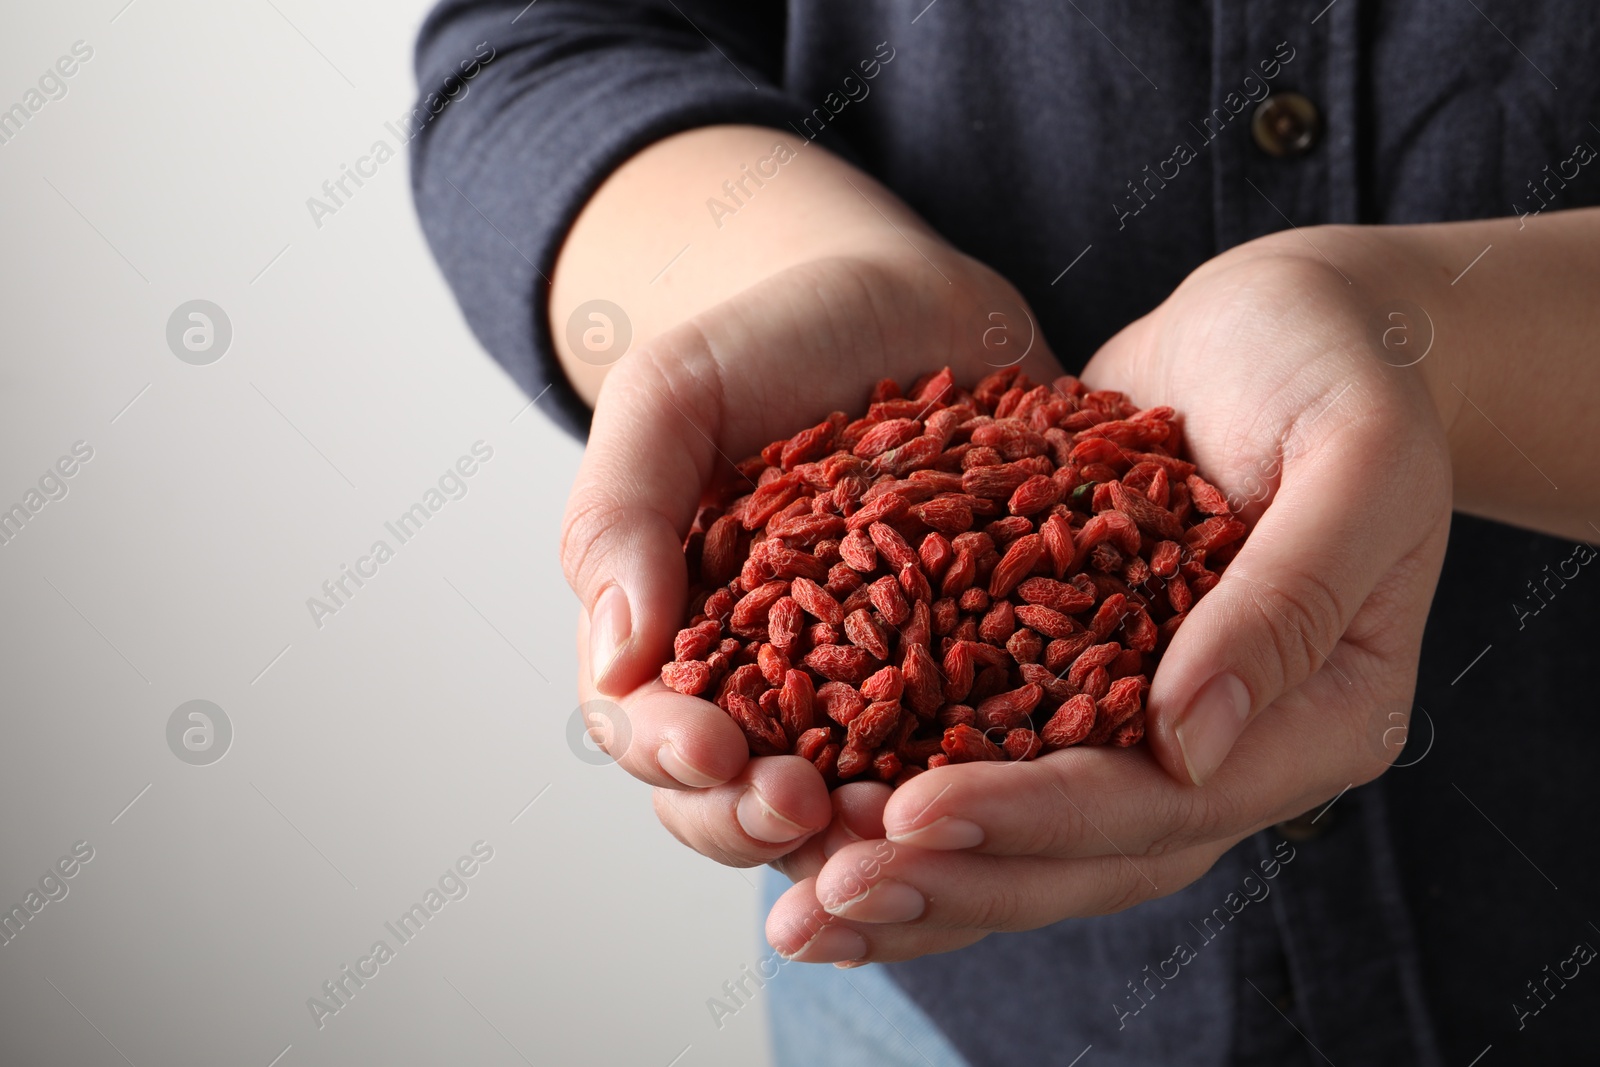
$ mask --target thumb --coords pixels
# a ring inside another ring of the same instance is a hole
[[[589,618],[589,657],[595,689],[608,696],[622,695],[649,681],[667,658],[686,605],[687,575],[682,542],[719,454],[714,443],[720,402],[706,385],[718,376],[695,374],[692,367],[708,356],[700,342],[681,332],[651,348],[630,355],[611,369],[598,398],[589,441],[566,508],[561,543],[562,567]]]
[[[1295,471],[1285,468],[1282,487],[1214,588],[1196,603],[1159,664],[1148,702],[1147,734],[1155,754],[1174,778],[1201,786],[1214,774],[1253,717],[1323,667],[1358,609],[1400,553],[1385,552],[1394,531],[1382,528],[1382,508],[1351,507],[1349,501],[1362,499],[1347,470]],[[1341,673],[1329,680],[1341,686],[1355,684]]]

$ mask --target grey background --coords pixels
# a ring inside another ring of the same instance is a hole
[[[753,873],[723,869],[688,852],[655,823],[645,786],[573,756],[564,735],[576,698],[571,650],[577,606],[556,568],[559,516],[580,452],[542,420],[470,338],[414,223],[404,157],[386,163],[337,214],[315,227],[305,202],[411,107],[410,45],[427,1],[314,3],[309,0],[100,0],[9,7],[0,41],[0,108],[10,108],[79,39],[95,53],[0,151],[4,280],[0,287],[0,509],[12,506],[79,439],[95,454],[0,553],[0,907],[11,908],[80,839],[95,855],[0,953],[0,1063],[68,1065],[446,1063],[746,1064],[764,1061],[765,1020],[746,1010],[717,1032],[704,1001],[763,954]],[[495,857],[319,1031],[305,1002],[377,939],[479,839]],[[232,347],[211,366],[182,363],[166,347],[168,316],[193,299],[215,301],[232,321]],[[165,739],[172,710],[194,698],[216,702],[233,724],[231,749],[208,767],[180,762]],[[383,530],[479,439],[495,454],[407,545]],[[398,551],[336,615],[315,626],[305,602],[381,536]]]

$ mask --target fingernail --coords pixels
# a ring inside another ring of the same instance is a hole
[[[793,954],[785,957],[790,960],[809,963],[836,963],[860,960],[867,952],[867,944],[860,934],[845,926],[831,924],[824,927],[808,942]]]
[[[1252,699],[1244,683],[1232,673],[1224,673],[1213,678],[1198,692],[1175,728],[1175,735],[1191,779],[1197,785],[1203,785],[1219,768],[1246,725]]]
[[[891,833],[887,836],[891,841],[920,848],[936,850],[955,850],[969,848],[982,844],[984,833],[981,827],[970,821],[952,817],[943,817],[924,827],[903,833]]]
[[[724,781],[698,769],[682,758],[671,742],[667,740],[657,750],[657,760],[662,770],[684,786],[692,788],[704,788],[720,784]]]
[[[749,836],[765,843],[778,844],[789,842],[808,832],[806,828],[777,813],[755,789],[746,790],[738,802],[735,814],[740,825]]]
[[[631,636],[631,615],[627,595],[620,586],[614,584],[606,587],[599,596],[590,617],[590,666],[596,689],[608,695],[621,695],[611,685],[610,673],[618,654]]]
[[[926,909],[926,901],[922,894],[912,886],[894,879],[883,879],[867,889],[865,893],[851,900],[825,906],[830,913],[854,921],[874,923],[902,923],[918,918]]]

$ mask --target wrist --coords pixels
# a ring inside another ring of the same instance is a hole
[[[883,274],[914,278],[919,269],[941,285],[951,262],[962,258],[887,188],[819,146],[792,147],[793,133],[752,127],[721,126],[691,130],[652,144],[618,168],[593,194],[568,233],[552,270],[547,312],[557,357],[579,394],[592,405],[612,361],[745,291],[798,267],[830,262],[873,264]],[[572,315],[587,315],[586,305],[602,298],[625,314],[632,342],[626,350],[601,353],[601,360],[577,349],[570,340]],[[790,161],[735,213],[707,211],[724,181],[787,144]]]
[[[1343,324],[1341,343],[1357,358],[1369,359],[1380,366],[1385,379],[1438,426],[1446,441],[1464,405],[1464,394],[1473,378],[1472,347],[1445,335],[1446,327],[1455,332],[1463,320],[1462,292],[1451,287],[1445,252],[1425,240],[1427,227],[1329,225],[1279,232],[1238,247],[1217,258],[1259,262],[1262,269],[1273,270],[1273,261],[1313,267]]]

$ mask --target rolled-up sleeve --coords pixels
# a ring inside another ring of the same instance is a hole
[[[546,310],[550,275],[561,243],[580,209],[609,173],[650,142],[687,129],[726,122],[784,127],[806,113],[803,103],[781,92],[785,6],[779,2],[686,0],[537,0],[533,3],[445,0],[424,21],[416,50],[420,131],[410,140],[414,197],[424,233],[475,335],[546,413],[575,434],[586,434],[591,412],[568,384],[554,356]]]

